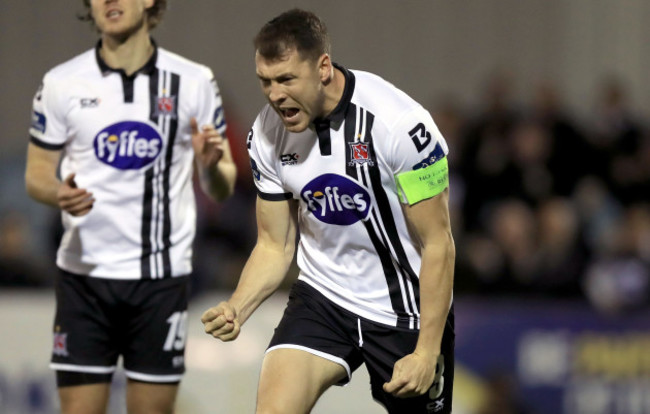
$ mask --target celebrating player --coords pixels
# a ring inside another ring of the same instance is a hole
[[[373,397],[393,413],[451,413],[454,368],[452,287],[455,250],[449,223],[447,145],[428,112],[406,94],[374,74],[345,68],[331,61],[328,34],[321,20],[310,12],[294,9],[269,21],[255,37],[257,75],[268,103],[259,114],[246,141],[258,194],[257,205],[258,240],[246,264],[237,287],[230,299],[206,311],[201,318],[207,333],[226,342],[238,337],[241,327],[259,305],[279,287],[293,258],[296,229],[299,235],[297,260],[301,272],[289,295],[289,302],[265,355],[258,390],[257,413],[308,413],[328,386],[347,383],[353,371],[364,362],[370,374]]]
[[[236,172],[225,135],[226,126],[220,94],[210,69],[158,47],[149,34],[160,21],[166,8],[166,0],[83,0],[88,19],[101,35],[96,47],[48,71],[34,100],[26,169],[26,186],[30,196],[43,203],[61,208],[64,231],[56,261],[61,273],[56,281],[56,310],[51,366],[56,372],[62,413],[105,413],[112,374],[121,355],[127,378],[127,408],[129,413],[171,413],[184,369],[188,289],[196,216],[192,179],[195,164],[204,189],[216,200],[226,199],[233,191]],[[59,160],[61,179],[57,178]]]

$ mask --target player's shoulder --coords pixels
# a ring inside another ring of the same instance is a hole
[[[201,77],[211,81],[213,77],[213,71],[206,65],[189,59],[176,53],[160,47],[158,47],[158,60],[157,64],[160,69],[176,72],[182,75],[186,75],[190,78],[195,77]]]
[[[409,95],[389,81],[378,75],[370,72],[359,70],[351,70],[355,77],[355,88],[353,99],[358,105],[368,110],[385,123],[390,124],[406,114],[415,110],[419,110],[422,106]]]
[[[95,54],[95,49],[91,49],[79,54],[74,57],[55,66],[45,73],[45,79],[52,80],[64,80],[70,78],[77,78],[81,75],[93,71],[98,71],[98,67]]]

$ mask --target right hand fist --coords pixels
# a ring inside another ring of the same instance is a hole
[[[206,334],[208,334],[225,342],[235,340],[240,333],[241,327],[234,308],[229,302],[221,302],[220,304],[205,311],[200,319],[204,325]]]

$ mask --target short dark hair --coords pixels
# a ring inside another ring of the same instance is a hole
[[[155,0],[154,4],[151,8],[147,9],[147,21],[149,29],[153,29],[161,22],[167,7],[167,0]],[[90,0],[82,0],[83,4],[85,8],[85,12],[79,14],[78,19],[82,21],[86,21],[90,22],[94,25],[94,20],[91,13]]]
[[[257,52],[266,59],[273,60],[280,58],[287,51],[295,48],[301,57],[316,60],[323,54],[330,54],[331,45],[326,26],[316,15],[310,12],[295,8],[283,13],[266,23],[260,30],[254,39],[254,45]]]

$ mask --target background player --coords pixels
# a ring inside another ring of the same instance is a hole
[[[127,377],[127,408],[130,413],[172,413],[179,382],[183,373],[189,279],[196,215],[192,182],[193,164],[197,167],[203,188],[218,201],[232,194],[236,172],[224,133],[226,128],[218,89],[210,70],[158,47],[148,33],[159,23],[167,6],[164,0],[85,0],[86,20],[91,20],[102,37],[96,47],[48,71],[35,98],[26,169],[26,185],[29,195],[40,202],[61,208],[65,232],[56,257],[61,273],[56,282],[57,303],[51,368],[55,369],[63,413],[100,413],[106,410],[112,373],[121,354]],[[63,182],[57,178],[58,161]]]
[[[258,392],[257,413],[308,413],[322,393],[333,384],[345,383],[360,364],[365,363],[370,373],[373,396],[392,413],[450,413],[454,370],[452,292],[455,251],[449,224],[447,146],[427,110],[380,77],[366,72],[348,70],[332,62],[327,31],[315,14],[295,9],[285,13],[268,22],[255,37],[257,75],[269,104],[259,113],[247,141],[258,194],[257,205],[258,239],[231,299],[207,310],[202,317],[206,332],[224,341],[235,340],[248,317],[281,283],[293,258],[296,227],[300,236],[297,259],[301,273],[290,294],[289,302],[264,358]]]

